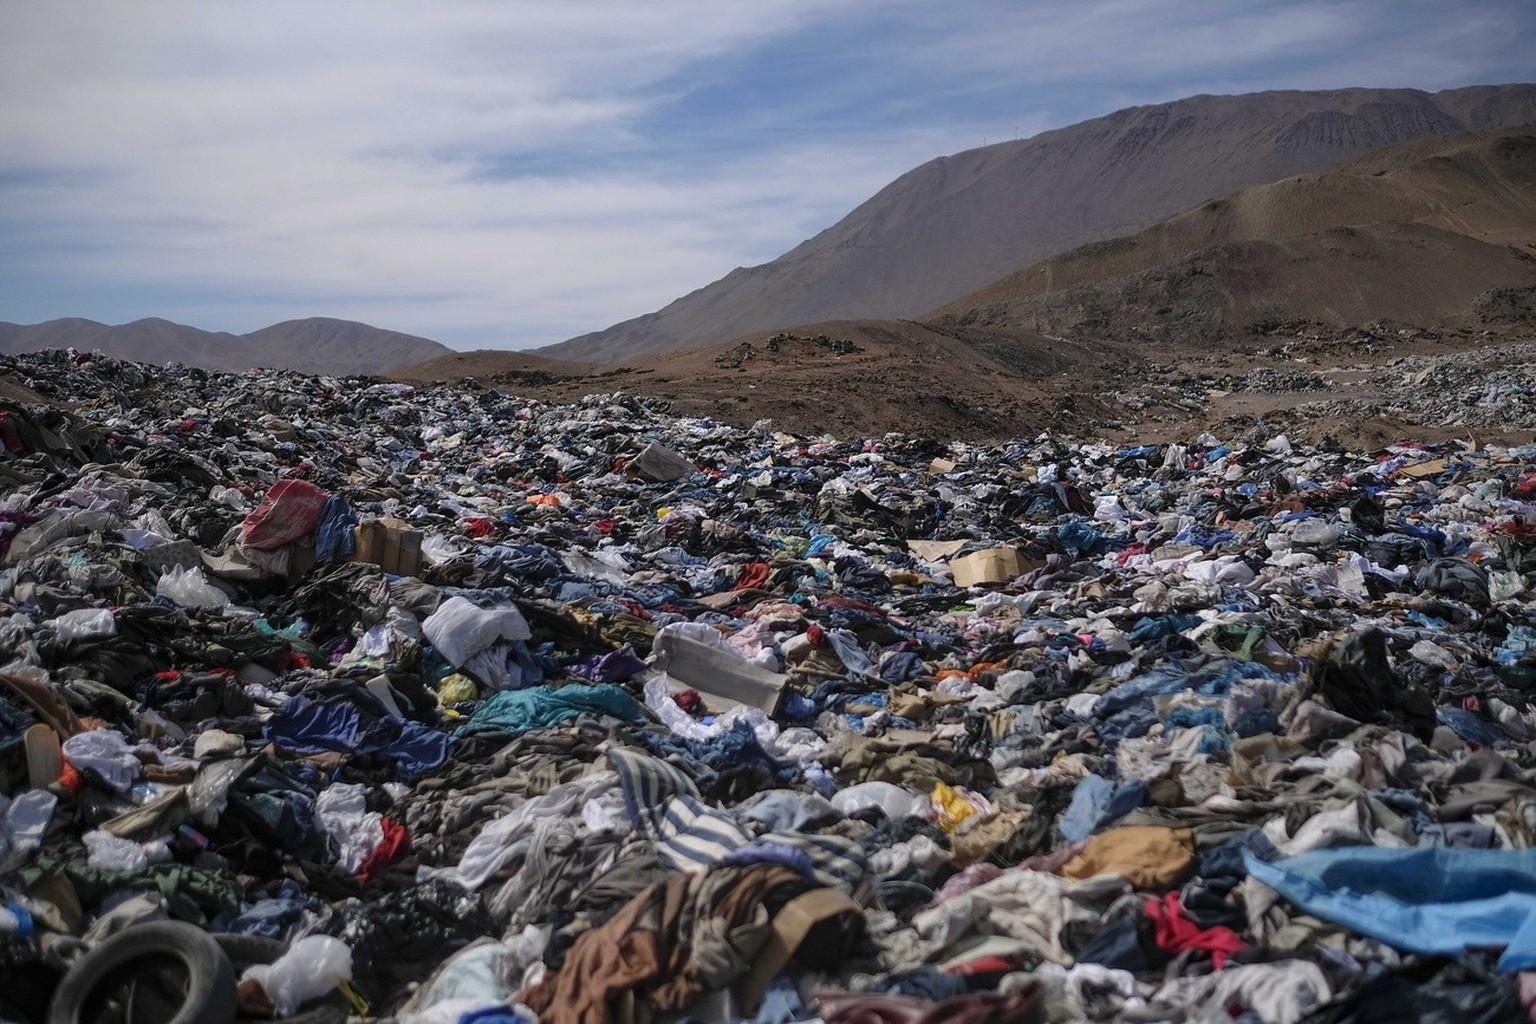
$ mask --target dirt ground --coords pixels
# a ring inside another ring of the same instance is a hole
[[[1149,353],[1131,345],[1089,345],[1020,332],[946,333],[909,321],[837,321],[614,367],[544,361],[518,353],[486,352],[456,354],[401,374],[403,380],[499,389],[531,400],[564,401],[586,394],[621,391],[667,401],[675,411],[745,426],[768,418],[778,428],[805,435],[876,436],[891,432],[937,437],[991,440],[1051,431],[1062,435],[1136,443],[1191,438],[1207,431],[1223,439],[1286,433],[1294,439],[1374,449],[1401,439],[1527,443],[1536,438],[1536,407],[1527,407],[1525,390],[1536,392],[1536,334],[1514,332],[1432,331],[1381,326],[1341,331],[1292,326],[1218,350],[1161,346]]]

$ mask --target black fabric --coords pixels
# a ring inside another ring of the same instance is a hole
[[[1522,1010],[1515,978],[1500,974],[1479,963],[1436,960],[1378,977],[1353,994],[1306,1017],[1303,1024],[1520,1024],[1531,1018]]]
[[[1311,669],[1311,681],[1333,709],[1360,722],[1405,728],[1421,740],[1429,741],[1436,725],[1434,700],[1423,689],[1400,682],[1388,663],[1386,635],[1378,629],[1369,629],[1335,644]]]

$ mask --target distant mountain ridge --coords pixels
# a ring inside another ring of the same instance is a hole
[[[1027,267],[925,315],[932,327],[1007,328],[1075,338],[1178,342],[1229,341],[1266,323],[1301,321],[1344,327],[1384,320],[1421,328],[1488,320],[1496,302],[1536,294],[1536,125],[1414,141],[1369,154],[1319,174],[1294,177],[1212,199],[1134,235],[1094,243]]]
[[[175,362],[207,369],[241,370],[259,367],[281,368],[316,374],[376,374],[447,354],[452,350],[436,341],[351,321],[316,317],[287,321],[242,335],[204,330],[158,318],[148,318],[121,325],[109,325],[81,318],[63,318],[32,325],[0,322],[0,352],[15,354],[51,348],[71,348],[156,364]]]
[[[1200,96],[1124,110],[1027,139],[984,147],[930,161],[896,179],[835,224],[769,263],[740,269],[653,312],[537,351],[554,358],[609,362],[718,343],[755,331],[829,319],[913,317],[1029,265],[1078,246],[1136,232],[1207,199],[1299,174],[1315,173],[1383,146],[1470,130],[1508,127],[1536,121],[1536,84],[1470,87],[1433,93],[1401,88],[1269,92],[1231,96]]]

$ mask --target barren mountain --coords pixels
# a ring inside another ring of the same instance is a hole
[[[207,331],[154,317],[114,326],[77,318],[60,319],[34,325],[0,323],[0,352],[17,353],[52,348],[71,348],[152,363],[174,362],[210,369],[240,370],[256,367],[278,367],[313,373],[381,373],[451,351],[436,341],[349,321],[321,317],[287,321],[243,335]]]
[[[1049,429],[1091,436],[1172,437],[1206,425],[1223,434],[1287,421],[1295,436],[1345,436],[1370,444],[1405,435],[1463,436],[1467,395],[1421,387],[1424,379],[1462,380],[1461,360],[1525,360],[1536,330],[1536,127],[1426,139],[1385,149],[1320,174],[1296,176],[1202,203],[1138,234],[1093,244],[1034,265],[917,320],[829,320],[741,336],[726,344],[642,357],[607,367],[555,362],[524,353],[465,352],[399,372],[406,380],[456,382],[466,378],[531,398],[562,400],[593,392],[624,391],[669,401],[677,410],[748,425],[761,417],[800,433],[877,434],[890,430],[939,436],[1000,437]],[[1528,427],[1482,422],[1478,436],[1529,437]],[[1523,394],[1524,377],[1494,389]],[[1407,378],[1399,369],[1404,360],[1419,361]]]
[[[1432,94],[1411,90],[1359,89],[1197,97],[1126,110],[1026,139],[979,148],[928,162],[898,178],[836,224],[768,264],[741,269],[650,314],[540,350],[551,357],[611,362],[662,351],[719,343],[746,333],[827,319],[913,316],[1041,259],[1096,241],[1140,230],[1204,200],[1248,186],[1321,170],[1383,146],[1474,129],[1505,127],[1536,121],[1536,84],[1461,88]]]
[[[1264,325],[1298,320],[1338,327],[1384,320],[1417,326],[1465,324],[1494,312],[1495,297],[1536,287],[1536,127],[1452,136],[1397,146],[1324,172],[1254,187],[1203,204],[1132,236],[1094,244],[1034,265],[937,309],[924,319],[968,327],[1003,326],[1071,336],[1197,342],[1232,338]]]

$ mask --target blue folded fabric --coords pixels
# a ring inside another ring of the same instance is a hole
[[[1269,864],[1246,852],[1243,860],[1250,875],[1311,914],[1413,953],[1458,956],[1467,948],[1504,947],[1499,969],[1510,972],[1536,968],[1536,849],[1494,850],[1437,847],[1399,848],[1354,847],[1313,851]]]

